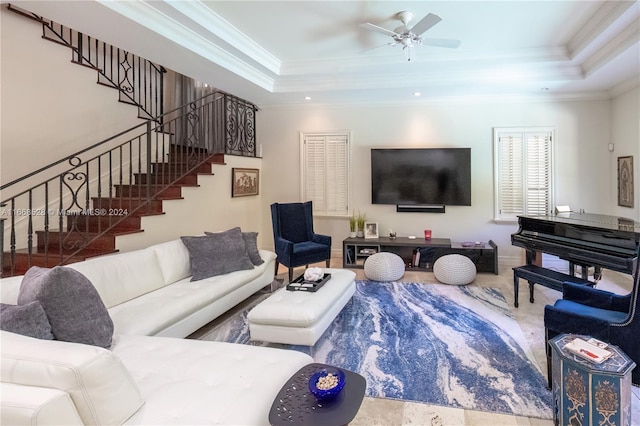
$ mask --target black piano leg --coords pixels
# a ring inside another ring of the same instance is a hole
[[[534,282],[529,281],[529,285],[530,299],[530,303],[534,303]]]
[[[517,309],[518,305],[519,307],[518,303],[519,283],[519,279],[516,273],[514,271],[514,305]]]

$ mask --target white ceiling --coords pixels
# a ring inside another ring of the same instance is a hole
[[[560,97],[565,98],[608,98],[640,84],[640,3],[636,1],[450,1],[177,1],[173,0],[111,1],[17,1],[19,6],[131,51],[177,71],[261,105],[289,103],[375,103],[416,102],[413,92],[421,92],[420,101],[440,101],[444,99]],[[362,28],[359,24],[369,22],[392,30],[401,24],[394,16],[403,9],[414,13],[413,25],[429,12],[439,15],[443,20],[425,33],[425,37],[459,39],[462,43],[457,49],[417,46],[417,58],[407,63],[400,46],[382,46],[392,40],[388,36]]]

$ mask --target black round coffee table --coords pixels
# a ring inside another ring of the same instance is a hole
[[[364,397],[366,386],[366,381],[364,377],[349,370],[341,369],[345,374],[345,387],[335,399],[328,402],[318,402],[310,392],[308,388],[309,377],[316,372],[330,366],[319,363],[314,363],[305,366],[293,375],[284,385],[276,397],[269,413],[269,421],[271,425],[293,425],[328,426],[347,425],[356,415]]]

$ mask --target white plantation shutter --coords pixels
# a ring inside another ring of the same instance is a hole
[[[303,156],[303,189],[302,200],[307,201],[313,201],[314,213],[330,215],[348,215],[348,199],[349,133],[328,133],[326,134],[302,134],[302,140],[303,146],[302,150]]]
[[[496,165],[495,175],[496,185],[496,220],[517,220],[517,215],[540,215],[549,214],[552,208],[552,151],[553,129],[502,129],[496,128],[494,132],[494,137]]]

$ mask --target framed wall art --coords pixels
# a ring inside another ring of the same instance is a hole
[[[617,167],[618,175],[618,205],[625,207],[634,207],[634,194],[633,171],[633,156],[626,156],[624,157],[618,157],[618,163]]]
[[[232,168],[232,197],[251,196],[259,194],[259,169],[241,168]]]

